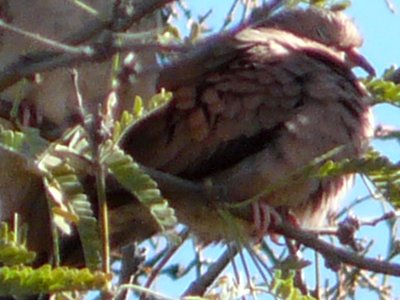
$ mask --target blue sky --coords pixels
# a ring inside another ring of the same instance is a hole
[[[352,7],[348,10],[348,14],[353,17],[364,37],[364,44],[361,51],[369,60],[376,69],[379,76],[388,67],[393,64],[400,63],[400,16],[389,11],[384,0],[354,0]],[[223,18],[230,7],[232,0],[187,0],[188,5],[192,10],[194,16],[204,14],[212,7],[213,11],[208,20],[207,24],[215,29],[219,29]],[[380,254],[384,257],[387,251],[385,246],[387,243],[384,238],[387,234],[387,227],[383,224],[379,226],[364,228],[359,233],[359,237],[368,239],[373,238],[375,243],[368,255],[372,256]],[[384,105],[374,108],[374,113],[377,124],[386,124],[400,128],[400,111]],[[366,219],[380,216],[382,212],[382,204],[376,201],[369,201],[354,209],[354,214]],[[173,282],[166,279],[156,283],[155,287],[158,291],[162,291],[171,296],[177,296],[192,279],[188,279],[180,282],[180,286],[176,287]],[[374,142],[374,146],[380,151],[395,161],[399,160],[399,145],[393,142]],[[355,198],[365,196],[368,192],[361,180],[357,180],[356,186],[348,195],[343,203],[348,203]],[[176,263],[189,260],[193,254],[190,250],[183,250],[173,259]],[[368,297],[368,299],[378,299],[377,295],[362,291],[356,295],[357,299]],[[214,260],[221,249],[215,248],[207,252]],[[394,279],[393,283],[396,293],[400,295],[400,284]],[[400,1],[393,0],[394,4],[400,9]],[[327,271],[326,278],[333,278],[331,274]],[[184,22],[179,22],[183,28]]]

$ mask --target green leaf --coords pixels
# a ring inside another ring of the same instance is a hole
[[[167,200],[163,198],[156,182],[148,175],[143,171],[137,163],[133,161],[132,157],[126,154],[116,145],[111,141],[107,141],[102,150],[102,161],[108,166],[109,170],[115,177],[121,185],[137,197],[139,201],[149,209],[162,230],[163,230],[176,224],[177,220],[173,209],[168,204]]]
[[[154,109],[170,101],[173,97],[173,96],[172,92],[167,91],[163,88],[162,88],[160,93],[159,93],[155,95],[150,99],[149,106],[150,109]]]
[[[123,135],[135,121],[137,121],[141,118],[147,113],[164,104],[171,100],[173,96],[171,92],[167,92],[165,89],[161,89],[161,92],[153,96],[149,101],[148,110],[144,107],[143,100],[141,97],[137,96],[135,98],[133,107],[132,112],[127,111],[123,111],[121,115],[120,120],[116,121],[113,128],[112,140],[117,144],[119,140]]]
[[[383,156],[378,152],[372,149],[363,157],[365,158],[349,160],[347,159],[340,162],[334,162],[330,160],[323,164],[319,170],[317,176],[323,177],[328,176],[338,176],[355,173],[364,173],[374,184],[383,197],[392,203],[396,208],[400,208],[400,166],[391,162],[389,159]]]
[[[26,237],[21,237],[21,233],[22,234],[18,228],[14,231],[9,230],[8,224],[3,221],[0,225],[0,263],[7,265],[26,264],[30,264],[34,261],[36,257],[36,253],[28,250],[25,243]]]
[[[295,272],[289,272],[288,276],[283,276],[281,271],[277,269],[273,282],[273,286],[271,290],[274,295],[283,299],[304,300],[311,300],[316,299],[312,297],[307,295],[303,295],[299,289],[294,286],[294,278]]]
[[[88,291],[94,289],[103,289],[110,279],[110,275],[103,273],[97,271],[93,272],[88,269],[78,269],[63,267],[53,268],[49,265],[44,265],[37,269],[23,266],[5,267],[0,268],[0,295],[3,296],[7,295],[22,296],[45,293],[53,293],[65,291]]]
[[[25,128],[24,131],[20,131],[5,129],[0,125],[0,146],[7,150],[18,154],[25,157],[27,160],[32,159],[36,157],[48,147],[49,143],[45,140],[39,135],[39,130],[34,128]]]
[[[87,172],[88,164],[81,164],[74,162],[74,158],[79,159],[76,157],[90,159],[88,147],[85,136],[80,130],[73,130],[71,134],[67,135],[64,139],[69,139],[67,146],[62,145],[55,143],[43,154],[38,162],[38,166],[44,175],[44,183],[48,196],[52,199],[51,203],[53,214],[53,220],[58,227],[67,234],[71,232],[70,222],[72,222],[76,224],[82,245],[86,264],[91,269],[97,269],[100,264],[100,256],[101,242],[97,220],[94,215],[90,200],[85,193],[78,176],[78,172],[74,166],[82,167]]]
[[[389,201],[394,205],[397,209],[400,208],[400,167],[398,164],[394,164],[388,159],[379,154],[377,151],[370,151],[366,158],[366,164],[364,172],[375,185],[378,191]]]
[[[393,82],[389,80],[387,80],[380,78],[376,78],[378,79],[372,78],[374,79],[368,79],[364,80],[364,84],[373,97],[374,97],[375,103],[379,104],[380,103],[386,103],[391,104],[396,106],[400,106],[400,85]]]

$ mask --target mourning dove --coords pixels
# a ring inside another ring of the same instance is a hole
[[[284,10],[262,21],[253,22],[228,34],[207,40],[185,56],[163,69],[159,77],[157,86],[173,92],[173,99],[133,125],[120,144],[138,162],[147,167],[200,183],[206,181],[224,188],[226,202],[239,203],[262,193],[274,186],[279,186],[259,199],[260,203],[282,210],[289,210],[303,226],[318,226],[326,220],[327,213],[335,209],[340,198],[352,181],[353,175],[338,176],[331,178],[308,178],[301,173],[296,177],[289,176],[333,149],[342,146],[330,159],[337,161],[347,158],[358,158],[364,153],[372,132],[372,119],[367,92],[351,71],[353,67],[360,66],[373,75],[373,69],[356,50],[362,45],[362,40],[354,24],[343,13],[311,8]],[[178,214],[180,221],[187,224],[203,239],[223,239],[223,232],[213,232],[212,226],[204,224],[213,222],[211,213],[195,220],[188,212]],[[170,204],[175,206],[172,198]]]

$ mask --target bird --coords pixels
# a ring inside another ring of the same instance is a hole
[[[158,77],[157,88],[172,91],[172,100],[153,111],[132,125],[122,139],[120,145],[135,161],[148,168],[198,183],[207,183],[224,188],[224,202],[236,204],[260,195],[254,207],[260,209],[265,206],[277,211],[286,211],[295,217],[300,226],[315,228],[324,224],[329,214],[336,210],[343,195],[352,183],[354,175],[350,174],[324,178],[308,177],[301,173],[294,174],[328,152],[340,148],[328,158],[336,162],[361,157],[368,148],[368,142],[372,135],[373,120],[367,91],[351,70],[355,67],[360,67],[373,76],[374,68],[358,51],[363,41],[354,22],[342,12],[315,8],[295,8],[281,10],[263,18],[256,15],[248,22],[225,34],[209,38],[197,45],[190,51],[164,67]],[[177,212],[179,221],[186,223],[199,238],[205,240],[220,240],[226,238],[224,230],[217,229],[225,225],[215,225],[213,206],[201,214],[193,210]],[[257,222],[266,222],[264,214],[254,213],[253,219],[263,217]],[[262,193],[270,188],[270,193]],[[174,206],[173,198],[169,205]]]

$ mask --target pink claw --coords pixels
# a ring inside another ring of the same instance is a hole
[[[274,208],[262,202],[258,201],[252,204],[253,214],[253,219],[255,228],[255,232],[256,242],[260,242],[266,234],[268,234],[271,222],[280,222],[281,218]],[[276,235],[270,235],[273,241],[277,242]]]

